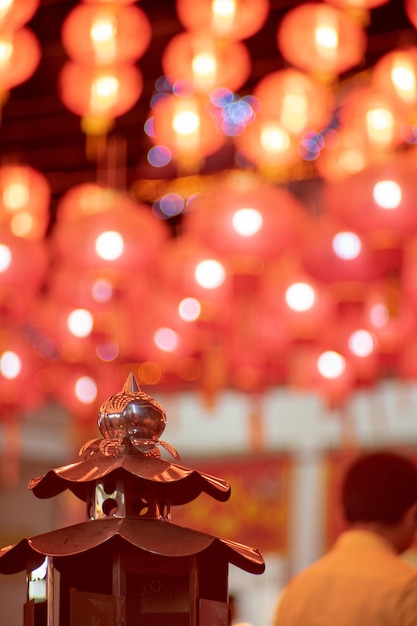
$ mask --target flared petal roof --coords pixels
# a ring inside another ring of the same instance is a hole
[[[46,556],[58,557],[68,557],[87,552],[104,544],[121,540],[136,550],[170,558],[188,557],[209,550],[215,553],[220,558],[250,573],[261,574],[265,568],[264,560],[258,550],[238,543],[160,520],[150,519],[111,518],[100,520],[88,521],[22,540],[17,544],[0,550],[0,573],[11,574],[27,569],[28,565],[34,568],[38,566]]]

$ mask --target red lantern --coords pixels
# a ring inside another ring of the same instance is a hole
[[[384,268],[378,261],[378,256],[366,237],[347,229],[339,223],[327,217],[311,222],[311,226],[308,230],[302,247],[301,254],[302,265],[311,276],[325,283],[332,284],[342,294],[348,296],[349,292],[360,293],[368,289],[368,283],[383,276]]]
[[[0,9],[0,28],[14,30],[18,29],[28,22],[33,17],[39,6],[39,0],[13,0],[10,2],[5,2]]]
[[[315,166],[320,176],[327,181],[333,182],[345,179],[352,175],[362,171],[373,162],[380,158],[380,154],[375,151],[371,151],[365,137],[358,129],[353,129],[345,127],[336,131],[328,131],[325,135],[325,144],[318,157],[315,162]]]
[[[255,165],[261,170],[276,172],[279,178],[279,173],[287,171],[301,160],[298,151],[298,143],[294,138],[280,123],[275,117],[265,115],[261,112],[252,124],[246,127],[243,133],[234,138],[234,143],[241,154],[249,161]]]
[[[74,62],[69,62],[64,65],[59,76],[58,88],[60,97],[65,106],[71,111],[82,118],[84,130],[89,134],[102,134],[108,131],[115,118],[125,113],[134,106],[141,94],[143,85],[143,79],[139,69],[132,65],[126,65],[102,68],[80,66]]]
[[[0,46],[1,50],[0,59],[0,77],[1,91],[4,93],[16,86],[26,81],[35,71],[39,63],[41,56],[41,49],[37,37],[29,28],[23,27],[14,31],[5,31],[0,33]]]
[[[414,162],[405,155],[395,155],[391,160],[378,165],[371,166],[359,173],[344,180],[326,184],[323,188],[322,199],[325,209],[349,228],[372,235],[376,246],[394,247],[417,231],[417,214],[415,210],[416,179]]]
[[[287,68],[269,74],[262,78],[255,87],[253,95],[258,98],[261,104],[263,114],[277,120],[288,133],[297,136],[307,130],[321,130],[328,124],[332,117],[335,103],[333,93],[325,86],[314,81],[310,76],[292,68]]]
[[[167,146],[171,151],[174,157],[178,159],[188,159],[195,163],[206,156],[215,152],[222,147],[225,142],[225,137],[216,128],[213,120],[208,113],[205,101],[194,96],[180,97],[173,95],[166,95],[158,100],[153,110],[154,133],[151,139],[154,144]]]
[[[142,269],[154,259],[161,245],[168,237],[168,229],[165,223],[158,220],[154,217],[146,205],[137,204],[133,209],[123,205],[112,210],[63,221],[57,221],[52,236],[54,248],[60,260],[82,270],[98,268],[106,268],[115,273]]]
[[[264,305],[275,313],[283,324],[292,340],[305,339],[311,339],[332,321],[336,312],[336,304],[330,292],[319,281],[315,280],[288,258],[282,258],[281,260],[269,265],[264,272],[261,278],[260,296]]]
[[[102,3],[93,5],[81,4],[75,6],[65,18],[62,28],[62,42],[68,55],[76,62],[82,65],[107,66],[114,64],[133,63],[143,55],[150,44],[152,32],[150,23],[147,16],[143,10],[137,6],[129,6]]]
[[[162,58],[162,66],[165,74],[173,85],[179,79],[189,80],[199,91],[209,93],[220,86],[235,91],[239,90],[249,77],[251,68],[251,59],[248,51],[244,43],[217,39],[201,33],[185,32],[173,37],[165,48]]]
[[[306,214],[304,206],[292,193],[283,188],[264,185],[252,184],[244,179],[235,178],[231,183],[206,194],[197,195],[191,202],[189,212],[184,215],[184,230],[192,234],[214,250],[226,256],[257,256],[264,259],[277,257],[286,249],[295,244],[303,233],[306,223]]]
[[[380,90],[385,93],[398,104],[403,111],[404,119],[414,123],[414,113],[417,101],[417,46],[408,46],[393,50],[383,55],[377,62],[372,71],[372,83]]]
[[[215,36],[236,40],[243,40],[257,33],[266,21],[269,13],[269,0],[235,0],[227,3],[221,0],[201,0],[197,3],[193,0],[176,0],[176,9],[178,17],[185,29],[192,31],[207,31]]]
[[[356,66],[362,61],[366,47],[367,39],[365,30],[346,13],[334,7],[321,3],[306,2],[288,11],[279,24],[277,35],[278,48],[286,60],[297,68],[310,74],[327,77],[331,79]]]
[[[402,127],[406,119],[403,114],[402,108],[395,104],[394,100],[384,91],[369,86],[367,87],[356,87],[347,92],[340,102],[339,113],[340,128],[349,133],[359,133],[363,139],[369,151],[380,157],[382,151],[388,152],[403,142]]]
[[[137,204],[126,193],[118,189],[109,186],[91,182],[87,182],[69,188],[61,198],[58,205],[56,219],[60,223],[109,211],[117,211],[119,206],[123,206],[126,210],[135,211]]]
[[[43,284],[48,266],[49,260],[49,252],[44,241],[38,240],[24,240],[11,234],[8,228],[2,227],[0,231],[0,302],[6,311],[11,311],[15,317],[26,314],[34,298]]]
[[[46,178],[42,173],[27,165],[8,165],[0,166],[0,216],[9,226],[14,235],[29,239],[39,239],[44,236],[49,223],[49,211],[50,187]]]

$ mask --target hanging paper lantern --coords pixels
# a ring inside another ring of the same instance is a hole
[[[348,357],[338,352],[324,342],[317,346],[303,347],[293,356],[290,373],[290,386],[317,394],[321,399],[327,408],[334,409],[343,406],[355,387],[355,378],[353,368]]]
[[[233,141],[240,154],[247,160],[255,165],[261,170],[276,172],[279,180],[279,174],[288,170],[300,161],[300,156],[298,152],[298,143],[295,139],[280,123],[275,117],[265,115],[261,112],[257,116],[255,121],[250,125],[246,127],[243,133],[234,137]]]
[[[26,240],[14,236],[7,227],[3,226],[0,229],[0,302],[5,311],[10,311],[16,318],[27,313],[34,298],[43,284],[48,266],[49,260],[49,252],[44,241],[38,240]]]
[[[174,95],[166,95],[158,100],[152,112],[154,133],[150,138],[155,145],[164,145],[170,150],[174,158],[188,160],[198,164],[200,159],[212,154],[222,147],[225,142],[225,137],[216,128],[212,119],[207,110],[206,101],[195,96],[181,97]]]
[[[390,51],[382,56],[377,62],[372,71],[372,83],[380,90],[385,93],[398,104],[405,121],[414,121],[414,113],[417,101],[417,46],[408,46]]]
[[[57,222],[62,223],[76,219],[110,211],[115,211],[121,206],[133,212],[138,204],[131,198],[125,192],[110,186],[93,182],[87,182],[69,188],[60,199],[58,204],[56,218]]]
[[[270,264],[265,270],[261,278],[260,296],[264,305],[274,312],[280,318],[280,323],[284,325],[292,340],[312,338],[331,322],[336,312],[336,304],[330,292],[319,281],[315,280],[290,259],[283,257],[280,261]]]
[[[106,268],[115,272],[132,271],[142,269],[155,259],[161,245],[168,237],[168,228],[165,223],[156,219],[146,205],[137,204],[134,209],[122,205],[116,209],[63,221],[57,221],[52,234],[52,242],[56,253],[61,262],[71,264],[73,268],[78,268],[84,270],[96,268]]]
[[[309,75],[292,68],[287,68],[265,75],[257,84],[253,92],[254,96],[258,98],[261,104],[263,114],[277,120],[288,133],[298,136],[307,130],[320,130],[327,126],[331,120],[335,103],[332,91],[323,85],[315,81]]]
[[[132,65],[126,65],[102,68],[96,67],[87,67],[68,61],[61,70],[59,77],[58,91],[63,104],[71,111],[82,118],[82,127],[88,135],[105,134],[112,125],[115,118],[125,113],[132,108],[139,98],[143,87],[143,78],[138,68]]]
[[[414,163],[405,153],[379,165],[371,166],[359,173],[344,180],[326,184],[323,188],[322,199],[325,209],[348,227],[361,233],[371,234],[376,246],[393,247],[417,231],[417,215],[415,208],[416,180]]]
[[[406,119],[401,108],[396,105],[393,99],[383,91],[370,86],[365,87],[355,87],[346,93],[340,102],[339,111],[339,118],[340,128],[348,132],[359,133],[365,141],[366,146],[378,156],[383,151],[388,152],[403,142],[402,128]]]
[[[184,28],[191,31],[207,31],[213,35],[231,40],[243,40],[257,33],[262,27],[266,21],[269,13],[269,0],[201,0],[197,3],[193,0],[176,0],[176,11],[179,19]]]
[[[324,138],[324,146],[315,162],[315,167],[320,176],[325,180],[331,182],[345,179],[352,175],[362,171],[373,162],[380,158],[380,154],[371,150],[368,143],[362,133],[357,129],[352,129],[348,127],[343,128],[326,132]]]
[[[303,267],[312,277],[337,288],[341,295],[349,296],[349,292],[360,293],[368,288],[369,282],[382,277],[385,268],[379,263],[377,254],[366,237],[355,232],[347,229],[341,224],[326,216],[311,222],[304,241],[300,254]]]
[[[27,411],[39,408],[45,399],[38,377],[43,365],[43,360],[26,338],[21,334],[17,328],[3,325],[0,335],[0,398],[1,416],[6,417],[9,410]]]
[[[263,259],[270,259],[279,256],[283,251],[297,243],[306,225],[306,211],[302,202],[286,189],[267,185],[252,184],[244,178],[237,178],[228,185],[224,185],[213,191],[195,196],[190,203],[189,210],[184,216],[183,228],[217,252],[230,257],[242,255],[255,255]]]
[[[41,49],[37,37],[29,28],[23,27],[14,31],[0,31],[0,77],[1,93],[5,94],[14,87],[26,81],[35,71],[39,63],[41,56]]]
[[[0,30],[15,30],[20,28],[26,24],[33,17],[39,6],[39,0],[11,0],[2,3],[0,7]]]
[[[251,68],[251,59],[247,48],[242,42],[228,41],[199,33],[185,32],[174,36],[165,47],[162,58],[162,66],[164,73],[173,85],[178,79],[184,79],[195,85],[197,90],[208,93],[219,87],[225,87],[232,91],[238,91],[249,77]]]
[[[30,239],[39,239],[43,237],[49,224],[50,185],[45,176],[39,171],[27,165],[14,165],[8,164],[0,167],[0,221],[8,224],[10,229],[15,236]]]
[[[67,53],[72,60],[82,65],[107,66],[115,64],[132,63],[141,58],[149,46],[152,34],[151,27],[148,17],[140,7],[101,3],[92,5],[79,4],[72,9],[63,22],[62,31],[62,42]]]
[[[321,3],[306,2],[290,10],[285,14],[278,27],[277,34],[277,42],[279,50],[286,60],[297,68],[310,74],[325,77],[332,79],[359,64],[362,60],[365,53],[367,41],[366,31],[346,13],[332,6]]]

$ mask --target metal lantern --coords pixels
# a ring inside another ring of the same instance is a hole
[[[43,476],[31,480],[29,486],[38,498],[50,498],[68,489],[86,503],[87,521],[26,539],[0,551],[0,572],[4,574],[27,570],[28,595],[24,608],[24,626],[135,626],[160,626],[165,623],[171,626],[226,626],[231,623],[228,596],[228,563],[258,575],[264,571],[264,561],[257,549],[174,524],[170,520],[170,507],[189,503],[203,492],[222,502],[230,497],[230,485],[222,479],[163,460],[158,447],[163,447],[178,460],[178,454],[173,447],[159,439],[165,428],[166,416],[163,408],[151,397],[139,390],[135,377],[130,374],[121,392],[112,395],[99,409],[98,424],[102,437],[88,442],[79,450],[83,460],[70,465],[51,470]]]

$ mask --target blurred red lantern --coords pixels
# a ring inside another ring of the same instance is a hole
[[[417,28],[417,4],[416,0],[404,0],[404,6],[406,14],[408,18],[414,27],[415,28]]]
[[[0,221],[7,223],[15,236],[30,239],[39,239],[43,237],[49,224],[49,214],[50,186],[45,176],[39,171],[27,165],[8,164],[0,167]]]
[[[262,186],[237,178],[228,185],[224,185],[211,192],[195,196],[190,203],[189,210],[184,216],[184,230],[196,237],[216,251],[228,257],[255,255],[264,259],[278,257],[283,251],[297,243],[304,232],[307,214],[303,203],[290,192],[282,187]]]
[[[354,292],[366,290],[369,282],[382,277],[385,268],[378,261],[378,256],[366,237],[355,232],[347,229],[339,223],[326,216],[320,219],[311,222],[311,227],[308,229],[300,255],[303,267],[313,278],[338,286],[341,292],[347,295],[353,288]]]
[[[87,182],[69,188],[60,199],[57,209],[56,220],[61,223],[88,216],[109,211],[117,211],[120,206],[132,211],[137,207],[136,202],[131,198],[125,192],[110,186],[92,182]]]
[[[246,127],[243,133],[234,137],[234,143],[241,154],[249,161],[255,165],[261,170],[265,170],[275,172],[285,172],[301,160],[298,151],[298,143],[290,133],[273,117],[265,115],[261,112],[257,116],[254,122]]]
[[[402,128],[405,121],[402,111],[395,103],[394,99],[381,89],[376,89],[373,85],[364,87],[355,87],[346,93],[340,102],[339,111],[339,118],[340,128],[348,132],[358,132],[364,141],[368,151],[373,152],[380,157],[382,151],[388,152],[403,142]]]
[[[62,42],[67,53],[73,61],[83,65],[108,66],[114,64],[133,63],[142,56],[150,44],[152,32],[149,20],[144,11],[138,6],[128,6],[120,4],[101,3],[97,4],[79,4],[72,9],[66,17],[62,26]]]
[[[286,60],[297,68],[313,75],[323,76],[331,79],[356,66],[362,61],[365,51],[367,42],[366,31],[345,12],[327,4],[306,2],[288,11],[280,22],[277,33],[278,48]]]
[[[202,33],[185,32],[174,36],[167,45],[162,56],[162,66],[165,74],[173,85],[179,79],[189,80],[199,91],[209,93],[220,86],[235,91],[239,90],[249,77],[251,68],[251,59],[247,48],[243,43],[218,39]]]
[[[323,188],[322,199],[325,209],[347,227],[362,233],[371,234],[376,245],[382,245],[386,247],[393,247],[416,232],[417,226],[417,214],[415,210],[416,179],[414,162],[406,155],[395,155],[388,161],[371,166],[361,172],[343,180],[327,183]]]
[[[294,354],[290,368],[289,384],[294,387],[309,391],[318,395],[329,409],[339,408],[344,405],[354,388],[355,380],[353,368],[348,358],[323,343],[318,346],[303,347]]]
[[[18,29],[28,22],[33,17],[39,6],[39,0],[11,0],[8,2],[3,2],[0,8],[0,28],[14,30]]]
[[[336,131],[326,131],[324,138],[324,147],[320,152],[315,162],[316,170],[323,179],[331,182],[345,179],[352,175],[362,171],[369,165],[380,158],[380,154],[370,150],[365,137],[358,129],[352,129],[346,126]]]
[[[375,8],[382,5],[386,4],[389,0],[324,0],[329,3],[345,10],[350,10],[354,11],[367,10]]]
[[[138,68],[132,65],[126,65],[107,67],[87,67],[68,61],[60,71],[58,89],[60,98],[65,106],[71,111],[82,118],[82,124],[84,131],[88,134],[105,134],[112,125],[114,119],[130,110],[140,97],[143,86],[143,80],[142,75]]]
[[[4,94],[14,87],[26,81],[35,71],[39,63],[41,56],[41,49],[37,37],[29,28],[23,27],[14,31],[0,31],[0,76],[1,92]]]
[[[261,278],[260,296],[264,305],[274,312],[280,319],[292,340],[305,339],[311,339],[332,321],[336,312],[336,304],[329,290],[322,284],[310,276],[301,268],[289,258],[282,258],[277,262],[270,264],[265,270]]]
[[[115,272],[122,272],[142,269],[153,261],[158,253],[161,245],[167,238],[169,233],[168,228],[164,222],[157,220],[146,205],[137,204],[134,208],[122,205],[113,209],[64,221],[57,221],[52,234],[52,243],[55,251],[62,263],[69,263],[74,268],[85,270],[96,268],[106,268]]]
[[[307,130],[320,130],[327,126],[332,117],[335,103],[332,91],[323,85],[314,81],[312,77],[293,68],[286,68],[281,70],[268,74],[259,81],[254,90],[253,95],[258,98],[261,104],[263,114],[277,120],[288,133],[297,136]]]
[[[3,325],[2,331],[0,335],[0,405],[2,409],[2,413],[6,418],[5,409],[22,411],[33,410],[39,407],[45,399],[38,377],[44,361],[35,349],[17,328]]]
[[[0,230],[0,302],[5,311],[9,311],[16,317],[27,313],[28,308],[44,283],[49,262],[49,251],[44,241],[38,240],[26,240],[14,236],[7,227],[2,226]]]
[[[176,9],[179,20],[186,29],[192,31],[207,31],[214,35],[228,39],[241,40],[248,38],[258,32],[266,21],[269,13],[269,0],[201,0],[197,3],[192,0],[176,0]]]
[[[173,290],[181,297],[193,297],[198,299],[204,311],[205,303],[216,303],[221,311],[226,311],[231,292],[232,278],[229,265],[223,257],[191,235],[184,234],[169,241],[164,247],[158,257],[155,267],[156,274],[163,280],[168,289]]]
[[[403,110],[404,120],[408,120],[414,122],[414,113],[417,101],[417,46],[408,46],[401,48],[395,49],[383,55],[377,62],[372,71],[372,82],[380,91],[387,93]]]
[[[150,138],[155,145],[163,145],[169,148],[175,158],[184,163],[190,162],[196,166],[202,158],[215,152],[222,147],[225,142],[225,137],[216,128],[213,120],[207,110],[206,101],[195,96],[179,97],[175,95],[166,95],[158,100],[152,112],[154,133]]]

